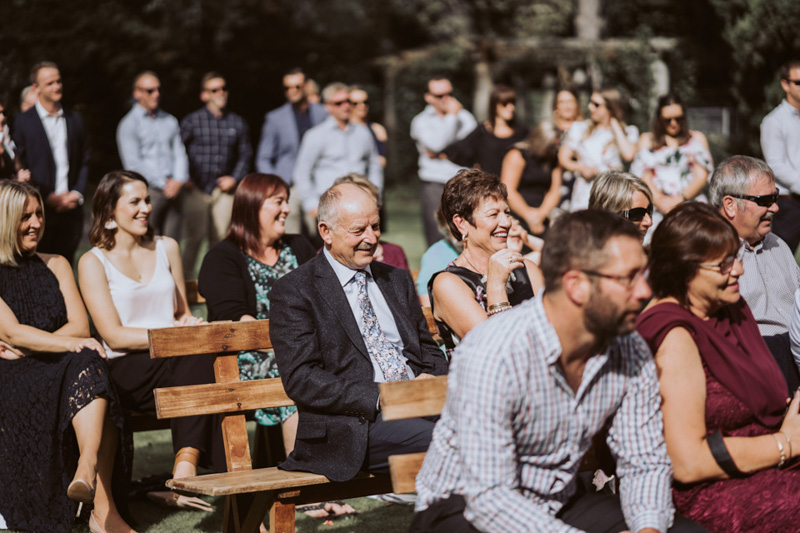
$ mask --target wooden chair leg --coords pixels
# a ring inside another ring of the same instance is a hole
[[[228,496],[226,496],[224,509],[223,528],[223,533],[259,533],[260,525],[265,518],[268,507],[269,499],[269,495],[265,493],[251,493]]]
[[[275,501],[270,510],[270,520],[269,529],[270,533],[295,533],[295,504],[285,504]]]

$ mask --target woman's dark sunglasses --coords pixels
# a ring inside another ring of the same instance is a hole
[[[646,214],[652,218],[653,210],[653,205],[651,202],[646,208],[642,207],[635,208],[624,210],[619,213],[621,216],[634,223],[638,223],[642,221]]]

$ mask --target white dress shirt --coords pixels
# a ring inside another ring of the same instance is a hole
[[[59,194],[67,193],[69,190],[68,178],[69,168],[69,161],[67,145],[67,132],[66,121],[64,115],[63,108],[59,107],[59,110],[54,114],[49,114],[38,100],[35,105],[36,110],[46,133],[50,146],[56,168],[56,177],[54,193]]]

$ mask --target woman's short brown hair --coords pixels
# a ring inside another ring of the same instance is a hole
[[[141,182],[148,186],[147,180],[141,175],[132,171],[117,170],[107,173],[101,180],[93,197],[92,208],[93,221],[89,236],[92,245],[102,249],[111,250],[116,245],[115,236],[118,230],[116,227],[109,229],[105,227],[107,222],[113,219],[113,215],[125,184],[134,181]],[[152,225],[148,225],[148,230],[144,238],[146,240],[152,239],[154,231]]]
[[[453,221],[453,216],[458,215],[474,226],[473,214],[482,201],[488,198],[507,201],[507,189],[498,176],[476,169],[470,170],[461,170],[445,184],[441,200],[441,208],[450,230],[455,239],[462,240],[462,235]]]
[[[731,224],[709,205],[697,202],[688,202],[678,206],[668,214],[654,232],[650,248],[650,282],[654,295],[659,298],[674,297],[684,306],[688,305],[688,287],[698,271],[699,263],[715,259],[723,254],[735,255],[741,244],[737,233]]]
[[[260,230],[259,213],[265,199],[275,195],[281,190],[285,192],[288,200],[289,189],[286,183],[278,176],[273,174],[251,173],[243,178],[238,185],[234,195],[230,228],[225,238],[231,241],[241,250],[247,253],[257,254],[262,250]]]

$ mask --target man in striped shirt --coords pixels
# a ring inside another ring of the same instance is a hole
[[[450,368],[447,401],[417,481],[418,498],[412,531],[605,532],[705,531],[700,527],[681,518],[675,520],[670,489],[672,470],[664,442],[658,383],[654,361],[644,341],[633,331],[635,320],[651,293],[645,277],[646,259],[635,226],[612,214],[599,211],[582,211],[561,217],[550,229],[540,265],[545,278],[545,293],[476,327],[456,349]],[[621,497],[595,492],[578,468],[593,439],[609,423],[608,444],[617,461]]]

